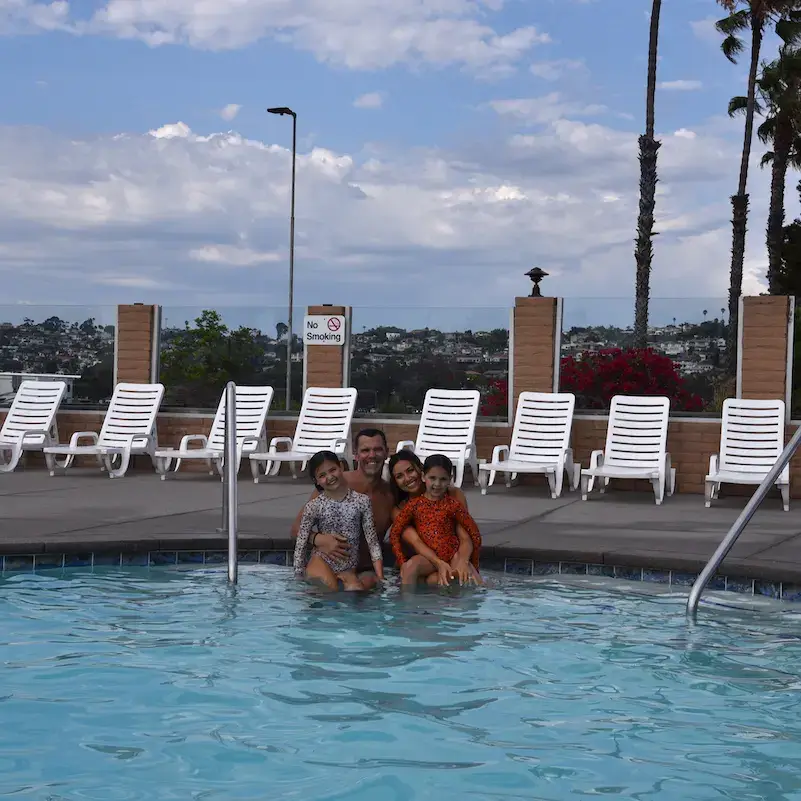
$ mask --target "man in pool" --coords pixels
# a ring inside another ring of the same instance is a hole
[[[382,479],[383,466],[388,455],[388,447],[385,434],[381,429],[367,428],[358,432],[354,441],[354,452],[357,468],[343,473],[348,486],[355,491],[365,494],[370,498],[376,530],[382,542],[390,526],[394,499],[389,484]],[[336,559],[344,559],[350,548],[345,538],[333,533],[319,532],[312,535],[312,544],[318,549]],[[362,536],[357,573],[364,588],[371,588],[377,583],[366,542]],[[303,511],[302,508],[292,526],[291,535],[294,540],[298,534]],[[308,578],[323,578],[314,576],[307,573]],[[316,490],[311,497],[319,494]]]

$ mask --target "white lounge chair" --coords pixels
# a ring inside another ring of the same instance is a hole
[[[181,439],[178,449],[159,449],[154,453],[156,470],[162,480],[166,479],[174,460],[174,472],[178,472],[183,460],[206,460],[210,476],[216,472],[223,476],[225,436],[226,402],[226,392],[224,389],[208,436],[200,434],[186,435]],[[246,386],[236,385],[236,398],[237,474],[244,454],[266,448],[266,422],[273,396],[273,388],[269,386]],[[197,443],[199,447],[190,448],[190,443]]]
[[[20,385],[0,430],[0,472],[13,472],[25,451],[42,451],[44,447],[58,442],[58,434],[56,416],[67,388],[66,382],[60,381],[51,382],[24,380]]]
[[[570,442],[575,402],[575,395],[571,393],[550,393],[522,392],[518,399],[511,444],[494,447],[491,462],[479,464],[481,492],[486,495],[488,487],[494,484],[496,473],[501,472],[506,473],[506,487],[510,486],[519,473],[544,474],[548,482],[552,499],[561,497],[564,475],[566,471],[571,491],[578,488],[580,479],[581,467],[574,463]]]
[[[110,478],[124,477],[132,455],[148,454],[152,459],[157,446],[156,418],[164,393],[164,386],[160,384],[118,383],[115,389],[100,432],[84,431],[73,434],[68,445],[60,445],[43,448],[51,477],[59,470],[65,471],[72,465],[76,456],[95,456],[101,468],[108,472]],[[61,464],[57,461],[56,456],[67,456]],[[80,444],[82,440],[89,440],[91,444]],[[115,468],[114,463],[119,457],[119,466]]]
[[[582,499],[587,500],[588,492],[592,491],[595,479],[599,479],[599,490],[603,493],[611,478],[650,480],[653,485],[656,505],[663,503],[666,487],[670,495],[674,494],[676,470],[672,468],[670,454],[666,451],[670,404],[668,397],[642,396],[614,396],[611,403],[605,449],[592,451],[589,468],[581,471]]]
[[[433,454],[442,454],[448,456],[454,464],[456,469],[455,486],[461,487],[466,463],[471,466],[474,482],[478,487],[478,464],[475,441],[475,428],[481,394],[476,390],[451,390],[429,389],[426,393],[416,441],[400,441],[396,450],[412,450],[422,460]]]
[[[709,508],[713,499],[718,499],[721,483],[749,484],[760,484],[775,464],[785,445],[785,403],[781,400],[760,400],[726,399],[723,403],[720,453],[710,456],[709,474],[705,477],[705,506]],[[789,511],[790,489],[790,469],[788,464],[781,472],[775,482],[781,493],[784,511]]]
[[[351,463],[352,461],[351,434],[350,430],[358,391],[353,388],[310,388],[306,390],[294,437],[275,437],[270,442],[268,452],[258,452],[249,454],[254,483],[259,483],[261,476],[274,476],[279,473],[282,462],[289,462],[293,478],[297,478],[297,462],[301,465],[300,470],[304,470],[309,459],[318,451],[329,450]],[[287,450],[278,450],[283,445]]]

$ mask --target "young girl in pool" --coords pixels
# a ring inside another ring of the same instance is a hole
[[[423,495],[409,499],[396,516],[390,531],[390,542],[398,564],[401,569],[402,583],[413,583],[418,575],[428,577],[428,582],[447,586],[453,577],[464,583],[468,577],[468,566],[463,563],[466,556],[478,576],[479,555],[481,539],[477,524],[460,502],[448,493],[453,472],[452,462],[445,455],[431,455],[423,463],[423,478],[426,489]],[[417,554],[408,561],[416,560],[422,562],[414,572],[403,567],[407,561],[401,544],[403,532],[412,526],[418,535],[407,540]]]
[[[329,565],[347,591],[356,591],[364,589],[356,574],[360,540],[362,532],[367,542],[375,572],[379,580],[383,580],[383,564],[381,547],[375,526],[370,499],[365,495],[351,490],[345,482],[339,458],[332,452],[322,451],[317,453],[309,460],[308,473],[320,494],[308,501],[304,508],[294,554],[294,571],[297,576],[304,576],[307,562],[306,557],[308,543],[312,545],[312,558],[319,558]],[[346,538],[350,546],[349,556],[342,560],[337,559],[314,549],[314,538],[318,532],[337,534]]]

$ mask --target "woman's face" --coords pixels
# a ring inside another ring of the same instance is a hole
[[[422,475],[420,470],[411,461],[401,460],[394,465],[392,474],[394,479],[401,491],[405,492],[412,496],[420,493],[423,489]]]

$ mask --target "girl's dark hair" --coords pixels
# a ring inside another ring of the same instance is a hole
[[[453,463],[446,455],[440,454],[433,454],[427,457],[423,465],[423,473],[426,474],[431,469],[435,467],[439,467],[445,470],[449,476],[453,477],[454,469]]]
[[[332,462],[341,466],[340,458],[331,451],[319,451],[312,456],[309,461],[307,467],[307,472],[309,477],[312,481],[319,492],[324,492],[323,488],[317,484],[315,477],[317,471],[324,462]]]
[[[388,462],[389,478],[390,487],[393,493],[396,507],[407,500],[409,496],[407,492],[401,489],[398,485],[393,474],[394,467],[401,461],[407,461],[411,463],[422,473],[423,471],[423,464],[417,455],[412,450],[401,450],[391,455]]]

